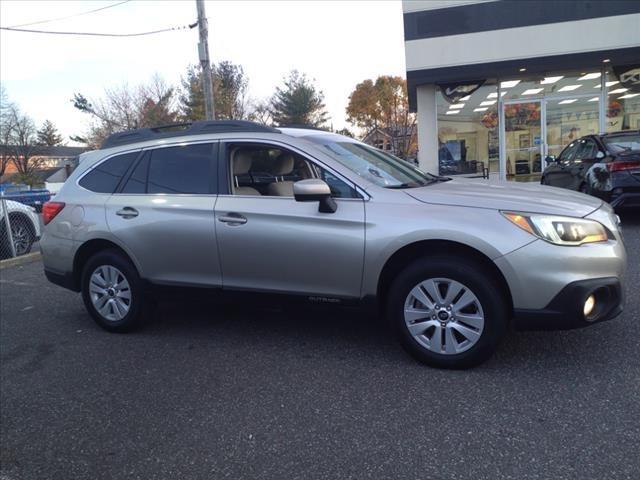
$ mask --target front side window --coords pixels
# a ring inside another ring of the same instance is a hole
[[[350,186],[336,176],[316,165],[297,153],[276,146],[255,144],[247,145],[239,144],[228,146],[231,183],[231,192],[236,195],[244,195],[278,197],[293,197],[293,184],[298,181],[308,179],[319,178],[323,180],[329,185],[334,198],[359,198],[357,192]]]
[[[444,179],[421,171],[410,164],[387,153],[358,142],[335,140],[329,135],[304,137],[320,146],[325,153],[361,177],[379,186],[389,188],[407,188],[423,186]]]
[[[114,156],[101,163],[92,169],[80,179],[79,185],[88,190],[98,193],[105,193],[112,194],[116,189],[120,181],[136,158],[140,152],[133,152]]]
[[[562,162],[568,162],[574,159],[576,153],[579,146],[578,142],[574,142],[574,143],[569,144],[562,152],[559,157],[558,160]]]
[[[213,144],[209,143],[163,148],[150,151],[146,187],[146,193],[153,194],[208,194],[212,192],[213,177],[214,173],[212,168]],[[139,172],[135,171],[135,182],[141,182],[144,177],[144,171]]]

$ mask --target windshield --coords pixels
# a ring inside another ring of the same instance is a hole
[[[311,136],[305,138],[322,147],[325,152],[341,164],[360,176],[377,185],[388,188],[409,188],[427,185],[445,179],[428,173],[424,173],[409,163],[375,148],[359,143],[344,141],[337,141],[333,138],[328,136]]]
[[[604,141],[608,149],[612,153],[620,153],[626,151],[636,151],[640,150],[640,133],[636,135],[629,135],[608,137],[604,137]]]

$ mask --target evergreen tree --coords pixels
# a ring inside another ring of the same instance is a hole
[[[241,66],[228,61],[224,61],[217,65],[213,65],[213,85],[215,118],[220,120],[243,119],[248,117],[246,96],[248,85],[248,80]],[[181,116],[184,121],[191,121],[204,120],[205,116],[204,97],[202,82],[202,74],[199,67],[191,65],[182,79],[182,91],[179,98]]]
[[[321,127],[328,121],[328,116],[324,102],[324,96],[305,75],[294,69],[284,81],[284,86],[276,88],[276,92],[271,99],[271,114],[276,125],[306,125],[314,127]]]
[[[49,120],[45,120],[41,128],[37,132],[37,141],[38,145],[47,146],[57,146],[62,144],[63,140],[57,129],[53,123]]]

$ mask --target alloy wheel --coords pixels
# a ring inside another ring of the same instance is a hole
[[[26,226],[19,222],[18,222],[11,226],[11,233],[14,245],[15,250],[15,254],[18,256],[28,253],[31,243],[31,235],[29,231]]]
[[[92,303],[97,312],[105,319],[111,321],[118,321],[123,319],[130,310],[132,298],[131,289],[128,281],[122,272],[113,266],[109,265],[104,265],[96,268],[90,277],[89,284],[89,292]]]
[[[481,337],[484,327],[485,319],[483,310],[479,299],[468,287],[457,281],[446,278],[433,278],[422,281],[412,288],[406,299],[404,307],[404,316],[406,327],[414,339],[423,347],[435,353],[446,355],[452,355],[461,353],[473,347]]]

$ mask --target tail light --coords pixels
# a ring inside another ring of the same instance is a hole
[[[640,169],[640,161],[615,161],[607,164],[607,168],[610,172],[623,171],[635,169]]]
[[[62,211],[66,204],[62,202],[47,202],[42,206],[43,222],[45,226],[58,215]]]

